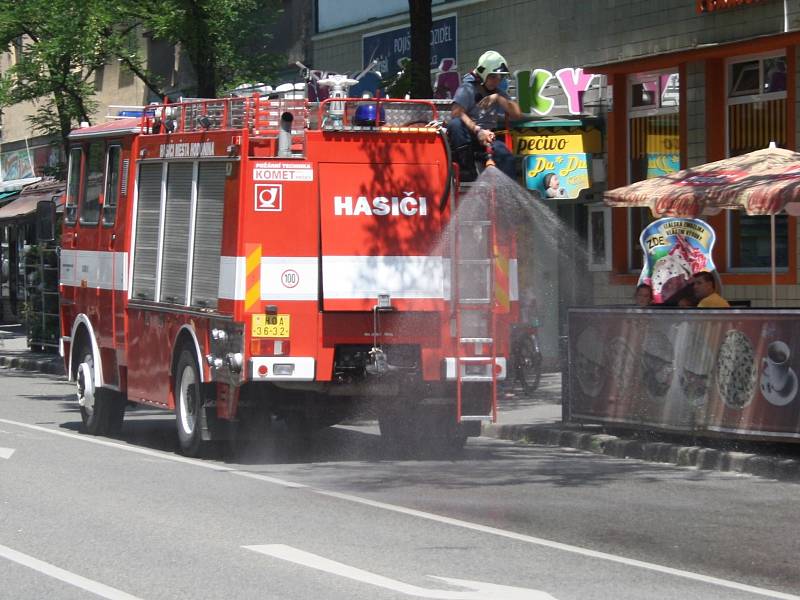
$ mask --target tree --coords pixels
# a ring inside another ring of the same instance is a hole
[[[196,81],[195,96],[210,98],[216,97],[221,89],[230,88],[241,82],[265,81],[275,72],[282,58],[267,49],[270,38],[269,29],[281,11],[279,0],[124,0],[120,5],[128,18],[138,23],[155,38],[178,44],[192,66]]]
[[[407,66],[409,71],[411,98],[433,98],[430,71],[430,51],[432,20],[432,0],[409,0],[411,59]]]
[[[15,63],[0,77],[0,107],[28,101],[35,102],[36,112],[30,119],[33,129],[45,134],[59,133],[65,146],[69,132],[75,123],[83,121],[89,122],[96,107],[92,82],[95,71],[107,62],[127,34],[116,26],[117,16],[106,0],[84,0],[79,3],[72,0],[18,0],[0,3],[0,44],[7,50],[13,50]]]

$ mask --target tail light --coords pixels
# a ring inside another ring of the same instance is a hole
[[[250,344],[251,356],[285,356],[290,354],[290,344],[289,340],[261,339],[252,339]]]

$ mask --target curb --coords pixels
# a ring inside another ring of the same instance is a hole
[[[739,473],[789,482],[800,483],[800,461],[779,456],[771,456],[660,442],[652,442],[625,439],[612,435],[562,429],[557,426],[527,425],[484,425],[482,435],[503,439],[541,445],[568,447],[618,458],[638,459],[650,462],[670,463],[677,466],[692,467],[697,469]]]
[[[60,358],[41,358],[6,356],[0,356],[0,367],[31,372],[37,372],[56,375],[64,375],[65,371],[63,363]]]

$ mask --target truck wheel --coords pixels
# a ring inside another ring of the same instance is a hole
[[[94,375],[94,359],[92,350],[88,345],[84,345],[76,355],[82,361],[78,364],[75,374],[75,379],[77,386],[77,398],[85,431],[92,435],[107,435],[111,433],[118,433],[122,425],[125,405],[123,401],[115,396],[115,392],[97,387]]]
[[[175,373],[174,394],[176,409],[176,423],[179,442],[181,452],[185,455],[193,457],[199,456],[202,445],[201,427],[202,401],[199,370],[196,359],[189,350],[183,350],[180,355]]]

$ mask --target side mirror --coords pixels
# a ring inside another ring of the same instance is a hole
[[[37,241],[42,242],[51,241],[55,241],[56,209],[56,204],[51,200],[42,200],[37,203],[36,210],[36,233]]]

